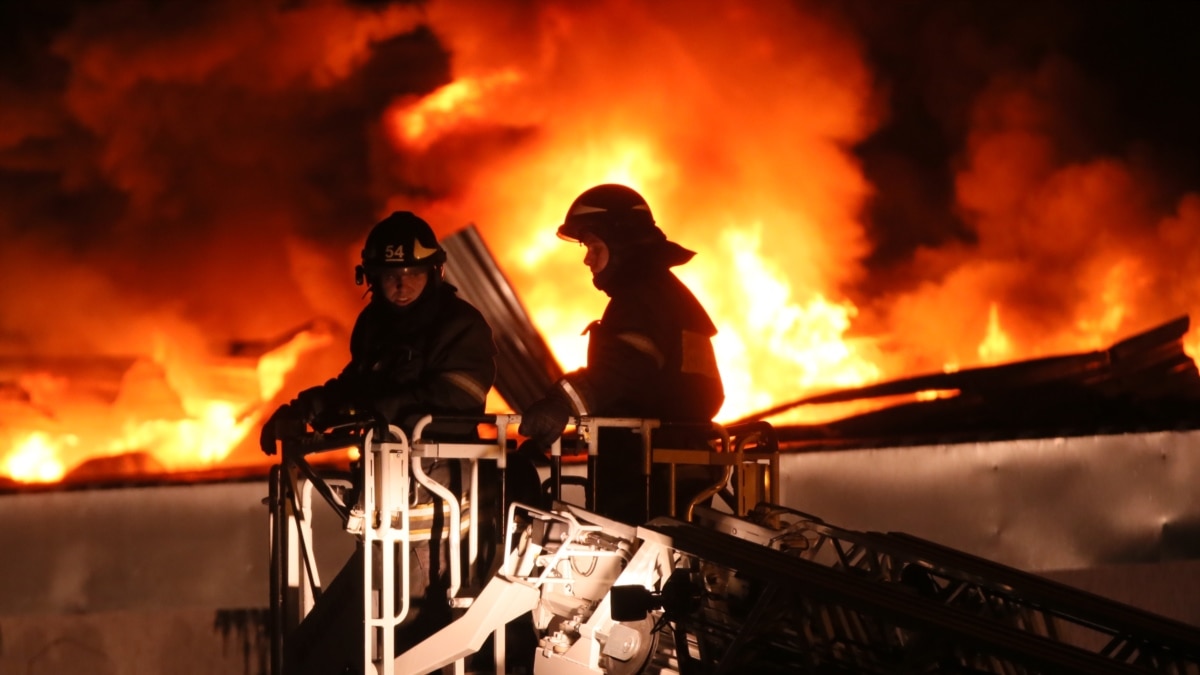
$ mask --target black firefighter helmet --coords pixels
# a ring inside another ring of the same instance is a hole
[[[687,262],[695,253],[667,239],[665,233],[657,226],[648,203],[638,192],[627,186],[618,184],[601,184],[584,191],[572,202],[562,223],[557,230],[558,236],[564,240],[580,243],[587,234],[595,235],[608,247],[613,258],[612,267],[618,267],[617,262],[632,256],[645,260],[654,259],[669,267]]]
[[[386,267],[425,267],[430,269],[432,278],[436,278],[446,260],[446,253],[439,243],[434,232],[427,222],[409,211],[396,211],[375,225],[367,237],[362,253],[362,263],[356,267],[356,283],[360,285],[366,280],[377,279],[380,272]]]
[[[562,223],[557,231],[558,236],[566,241],[579,242],[588,233],[595,235],[611,248],[623,248],[665,240],[666,236],[656,225],[650,207],[638,192],[626,186],[617,184],[602,184],[584,191],[572,202]]]

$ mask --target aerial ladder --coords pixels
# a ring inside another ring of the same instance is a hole
[[[691,428],[704,442],[683,447],[661,446],[660,421],[635,418],[579,418],[574,443],[586,457],[582,475],[565,470],[563,440],[552,446],[544,482],[546,503],[530,504],[507,500],[502,487],[518,415],[494,415],[472,420],[492,431],[478,442],[439,442],[427,417],[408,435],[398,428],[365,423],[298,435],[284,445],[283,460],[271,475],[271,674],[292,675],[306,665],[289,662],[286,642],[301,635],[328,596],[316,571],[311,521],[318,494],[335,513],[362,553],[342,571],[361,577],[359,615],[342,622],[355,639],[356,665],[364,675],[483,671],[568,675],[588,673],[1031,673],[1200,673],[1200,629],[904,534],[849,531],[778,502],[778,450],[770,424]],[[652,464],[719,466],[721,479],[695,496],[684,512],[648,517],[643,523],[619,523],[593,511],[600,486],[593,478],[602,427],[632,429],[643,441],[640,489],[649,490]],[[397,644],[396,631],[408,616],[409,546],[428,530],[412,526],[425,515],[411,497],[416,485],[439,497],[445,508],[450,583],[446,600],[454,619],[416,644]],[[309,465],[306,456],[349,444],[360,447],[361,459],[349,474],[330,475]],[[430,477],[422,467],[435,458],[461,460],[469,467],[460,495]],[[502,486],[485,505],[479,470],[489,462]],[[498,555],[490,556],[480,533],[486,523],[502,523]],[[521,653],[507,653],[507,630],[531,637]],[[583,489],[577,504],[564,499],[573,484]]]

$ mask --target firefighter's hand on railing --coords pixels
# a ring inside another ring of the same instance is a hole
[[[365,412],[349,407],[336,410],[328,410],[319,415],[313,416],[310,411],[300,410],[294,401],[278,408],[264,423],[260,433],[260,448],[266,455],[275,455],[281,442],[286,450],[303,455],[355,445],[361,441],[368,429],[379,429],[381,424],[387,426],[379,415],[373,412]]]
[[[521,412],[522,420],[518,428],[518,433],[528,438],[542,448],[547,448],[562,435],[573,411],[572,407],[563,397],[552,395],[533,403],[527,410]]]
[[[260,433],[260,449],[267,455],[273,455],[277,452],[278,441],[302,434],[305,430],[305,423],[300,415],[291,404],[284,404],[275,410],[262,426]]]
[[[274,455],[277,451],[278,442],[299,437],[306,432],[308,424],[324,410],[325,405],[322,387],[313,387],[300,392],[292,401],[277,408],[265,422],[260,432],[260,449],[267,455]]]

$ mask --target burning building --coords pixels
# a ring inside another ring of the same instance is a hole
[[[728,393],[723,422],[786,407],[771,420],[815,425],[862,409],[784,405],[826,391],[1096,350],[1200,309],[1197,101],[1176,95],[1200,63],[1187,30],[1197,10],[1181,2],[1149,13],[1134,3],[940,3],[718,2],[700,11],[691,3],[442,2],[75,3],[63,1],[6,10],[0,90],[0,276],[0,479],[10,495],[68,495],[68,487],[175,481],[234,491],[267,469],[253,438],[266,412],[345,362],[346,331],[362,300],[351,274],[367,226],[390,209],[413,209],[448,235],[474,222],[563,369],[583,362],[582,329],[602,305],[573,249],[552,236],[572,195],[599,181],[628,182],[648,197],[664,232],[700,253],[681,273],[719,324],[718,357]],[[68,599],[9,611],[74,612]],[[1188,354],[1200,347],[1191,327],[1177,338]],[[219,599],[220,607],[243,607],[240,597]],[[123,612],[130,604],[83,604]]]

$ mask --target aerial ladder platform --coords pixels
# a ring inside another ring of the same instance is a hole
[[[331,640],[349,666],[340,671],[373,675],[486,672],[570,675],[588,673],[953,673],[974,674],[1143,673],[1200,674],[1200,629],[903,533],[864,532],[845,529],[778,502],[778,448],[770,425],[761,423],[688,429],[704,441],[683,448],[659,446],[661,422],[637,418],[579,418],[575,438],[587,459],[581,475],[565,470],[563,440],[551,447],[544,483],[546,503],[529,504],[507,498],[502,487],[519,415],[497,415],[469,420],[491,431],[473,442],[437,440],[432,417],[421,421],[411,432],[363,421],[297,435],[287,442],[271,481],[271,674],[320,672],[313,663],[292,658],[288,643],[311,640],[318,616],[347,639]],[[598,487],[592,477],[604,427],[626,428],[642,438],[641,482],[631,469],[633,489],[649,490],[652,464],[721,466],[720,479],[692,499],[686,510],[625,524],[593,512]],[[411,546],[431,537],[429,506],[413,499],[418,488],[437,497],[449,567],[446,603],[451,619],[414,644],[397,638],[410,615]],[[357,552],[330,585],[323,585],[316,564],[311,519],[322,500],[341,521]],[[305,458],[347,444],[358,447],[362,457],[349,472],[322,470]],[[457,492],[428,475],[430,461],[455,460],[467,467]],[[344,577],[359,580],[349,586],[356,611],[330,624],[324,606],[347,593],[336,588]],[[564,499],[573,483],[583,489],[577,504]],[[499,481],[499,489],[488,490],[485,480]]]

